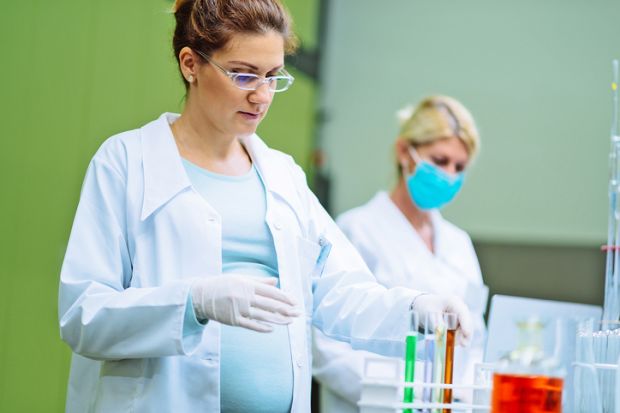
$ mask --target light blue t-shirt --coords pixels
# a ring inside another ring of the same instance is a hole
[[[261,333],[239,327],[221,325],[221,351],[220,376],[222,413],[260,412],[269,413],[289,412],[292,402],[293,374],[287,326],[276,325],[272,333]],[[260,176],[254,166],[244,176],[229,176],[214,173],[199,167],[184,159],[183,164],[193,186],[222,217],[222,253],[223,273],[231,273],[271,277],[278,277],[278,265],[273,239],[265,220],[266,212],[266,192]]]

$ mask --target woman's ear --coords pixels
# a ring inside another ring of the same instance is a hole
[[[415,166],[415,162],[412,158],[409,149],[411,143],[407,140],[401,137],[398,137],[395,143],[395,153],[397,161],[406,172],[411,173]]]
[[[196,78],[197,66],[198,66],[197,57],[191,48],[187,47],[183,47],[179,53],[179,63],[181,71],[184,77],[189,83],[193,83]]]

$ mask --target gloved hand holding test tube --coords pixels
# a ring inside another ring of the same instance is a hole
[[[416,312],[412,313],[410,331],[406,339],[405,372],[405,382],[410,383],[414,381],[415,373],[415,364],[419,333],[424,333],[423,340],[423,345],[420,356],[423,361],[423,382],[427,384],[452,384],[453,380],[454,347],[459,336],[461,345],[468,343],[470,320],[464,304],[460,300],[445,296],[442,300],[455,300],[451,308],[458,309],[459,313],[433,312],[427,312],[420,314]],[[444,389],[436,387],[423,387],[419,395],[423,402],[445,403],[449,405],[452,401],[452,389]],[[404,393],[403,403],[409,403],[413,402],[415,395],[413,387],[406,387]],[[411,413],[412,409],[404,409],[404,413]],[[441,303],[443,309],[447,308],[445,303]],[[443,413],[451,411],[450,409],[443,409]],[[436,297],[429,297],[434,301]],[[432,306],[423,306],[427,308],[432,308]]]

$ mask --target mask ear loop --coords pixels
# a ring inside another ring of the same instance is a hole
[[[417,151],[413,146],[409,145],[408,144],[408,149],[409,153],[413,159],[416,164],[416,168],[417,166],[417,165],[423,162],[423,161],[417,152]]]
[[[401,162],[401,166],[403,174],[406,177],[411,175],[416,172],[415,171],[418,166],[422,161],[422,160],[419,155],[415,149],[412,145],[407,145],[407,148],[410,155],[415,163],[415,165],[411,173],[408,172],[408,165],[405,164],[405,162]]]

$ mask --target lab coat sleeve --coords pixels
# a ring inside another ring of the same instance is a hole
[[[366,350],[385,355],[402,357],[404,353],[404,342],[409,325],[410,305],[419,292],[407,288],[399,287],[388,289],[378,284],[359,254],[318,201],[312,192],[307,188],[303,174],[299,168],[300,177],[297,186],[301,191],[302,203],[307,207],[308,221],[307,237],[316,242],[321,238],[326,239],[333,245],[321,275],[312,279],[313,299],[313,324],[329,337],[350,343],[353,348]]]
[[[109,142],[101,148],[88,167],[61,272],[59,295],[59,319],[61,336],[77,354],[94,359],[105,360],[171,356],[190,353],[199,344],[203,329],[187,309],[191,280],[180,281],[152,288],[131,288],[132,266],[127,240],[126,203],[127,177],[122,158]]]
[[[361,350],[353,350],[350,344],[328,338],[319,329],[313,328],[313,375],[318,382],[354,405],[361,399],[361,383],[363,378],[365,361],[370,355],[376,359],[377,355]]]
[[[313,328],[313,376],[319,383],[346,400],[354,406],[361,399],[361,383],[363,378],[365,361],[370,355],[376,359],[377,355],[361,350],[354,350],[349,343],[332,339],[325,336],[320,330]],[[343,232],[360,253],[368,267],[372,269],[374,257],[369,252],[359,248],[363,246],[356,243],[361,237],[352,237],[356,230],[355,220],[349,219],[351,215],[340,216],[336,222]],[[369,256],[372,262],[368,261]]]

